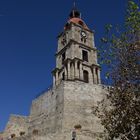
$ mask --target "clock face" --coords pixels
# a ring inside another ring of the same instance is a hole
[[[81,31],[81,36],[83,37],[87,37],[86,32],[85,31]]]

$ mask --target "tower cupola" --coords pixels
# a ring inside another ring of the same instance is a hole
[[[81,13],[74,7],[70,13],[69,16],[70,20],[72,18],[81,18]]]
[[[89,29],[83,20],[82,20],[80,11],[78,10],[77,9],[74,3],[74,6],[69,15],[69,18],[64,28],[64,29],[68,29],[70,23],[73,23],[78,25],[86,29]]]

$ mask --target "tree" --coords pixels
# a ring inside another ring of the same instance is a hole
[[[105,36],[101,40],[102,44],[100,50],[99,57],[102,63],[108,67],[108,71],[106,74],[106,79],[110,78],[112,85],[106,98],[109,100],[109,107],[103,109],[103,113],[98,115],[101,117],[101,121],[104,126],[106,131],[107,131],[108,135],[107,139],[110,140],[118,139],[121,140],[139,140],[140,138],[140,81],[140,61],[139,63],[140,55],[140,13],[138,4],[132,0],[129,0],[126,14],[125,21],[123,28],[121,29],[117,27],[113,28],[112,25],[106,25],[106,32]],[[100,104],[104,104],[103,100]]]

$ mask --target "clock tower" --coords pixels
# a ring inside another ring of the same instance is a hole
[[[94,34],[88,27],[82,19],[79,11],[74,7],[70,13],[69,18],[67,22],[64,27],[63,31],[58,36],[58,48],[56,54],[56,68],[52,71],[53,77],[53,87],[49,88],[38,95],[32,102],[30,113],[27,117],[16,115],[11,116],[4,132],[4,140],[11,138],[18,140],[58,140],[103,140],[106,135],[104,132],[104,128],[101,123],[101,121],[97,114],[97,107],[99,107],[99,114],[105,107],[98,105],[102,100],[106,100],[107,88],[101,84],[100,75],[100,67],[97,61],[97,50],[94,43]]]
[[[69,18],[66,24],[65,24],[63,32],[61,32],[58,36],[58,47],[56,55],[56,67],[54,71],[53,69],[53,82],[54,86],[58,85],[60,84],[62,80],[69,80],[74,81],[78,80],[86,83],[93,84],[99,84],[101,83],[100,76],[100,67],[98,63],[97,62],[97,50],[95,46],[94,39],[94,32],[88,28],[88,27],[82,19],[81,17],[81,13],[75,8],[73,8],[69,16]]]

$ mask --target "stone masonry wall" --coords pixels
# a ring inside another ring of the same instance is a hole
[[[72,132],[76,132],[76,140],[95,140],[100,139],[98,140],[103,140],[104,133],[104,129],[102,125],[101,124],[100,119],[96,116],[95,111],[96,108],[101,100],[104,99],[107,92],[108,91],[101,86],[103,85],[91,84],[78,81],[62,81],[60,85],[58,87],[54,87],[53,89],[46,92],[45,92],[37,98],[32,102],[31,110],[29,118],[29,123],[28,131],[27,135],[19,137],[14,138],[13,140],[72,140]],[[20,132],[22,127],[18,126],[18,131],[15,126],[20,123],[22,121],[18,121],[17,117],[12,117],[9,122],[6,129],[5,133],[8,137],[9,136],[14,133],[15,133],[17,137],[19,133],[19,129],[20,127]],[[81,128],[76,129],[76,126],[81,126]],[[28,125],[26,125],[26,129],[27,127]],[[6,140],[8,139],[3,139]]]
[[[80,140],[84,140],[85,138],[88,140],[96,140],[100,135],[101,137],[104,133],[103,132],[104,128],[101,124],[100,120],[95,114],[95,109],[98,105],[98,101],[99,103],[105,96],[107,91],[101,86],[103,85],[91,84],[78,81],[62,81],[60,85],[45,93],[33,101],[31,111],[30,117],[30,121],[29,134],[33,137],[32,133],[34,129],[38,130],[40,132],[37,140],[57,140],[59,136],[59,140],[71,140],[72,138],[72,132],[75,131],[75,126],[80,124],[82,128],[80,130],[76,130],[77,132],[77,136]]]
[[[77,125],[78,125],[82,126],[81,131],[86,133],[90,135],[95,139],[95,135],[98,136],[102,135],[103,133],[104,128],[103,127],[101,124],[100,120],[95,114],[95,109],[98,105],[98,102],[105,98],[105,95],[107,91],[104,89],[103,89],[101,85],[90,84],[82,83],[84,82],[80,82],[76,81],[78,82],[65,82],[64,85],[64,111],[63,126],[63,130],[65,131],[69,131],[69,133],[75,129],[73,128]]]
[[[24,133],[25,136],[28,132],[28,118],[23,116],[15,115],[11,115],[9,120],[6,126],[3,136],[5,138],[11,138],[11,135],[14,135],[16,137],[20,137],[21,134],[19,133]]]
[[[34,130],[37,130],[39,134],[43,134],[43,135],[47,133],[55,133],[55,132],[60,130],[62,126],[63,107],[64,100],[63,93],[63,86],[59,86],[54,88],[53,89],[46,92],[32,102],[31,112],[29,122],[30,122],[29,129],[29,134],[32,134]]]

